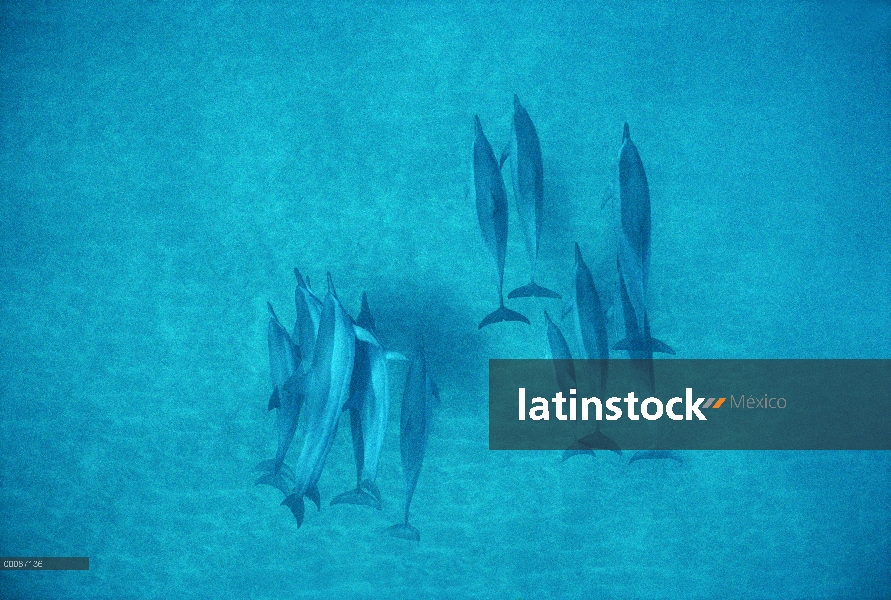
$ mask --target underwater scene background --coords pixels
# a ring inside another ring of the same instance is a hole
[[[543,153],[545,205],[536,281],[567,296],[578,241],[609,314],[611,344],[616,341],[618,201],[611,200],[625,121],[646,167],[652,203],[652,255],[648,301],[651,329],[683,358],[891,358],[891,6],[882,2],[528,2],[307,3],[293,2],[3,2],[0,60],[0,556],[90,556],[90,571],[0,572],[0,598],[891,598],[891,455],[887,452],[684,452],[684,463],[626,460],[606,451],[560,463],[560,453],[488,451],[488,359],[549,357],[543,312],[560,315],[557,299],[507,300],[533,322],[476,326],[497,304],[497,277],[479,230],[471,177],[475,114],[498,153],[508,141],[516,93],[537,127]],[[421,542],[388,537],[382,530],[401,519],[404,496],[399,454],[399,409],[407,365],[391,362],[392,404],[378,478],[383,510],[328,503],[356,480],[348,424],[342,423],[321,477],[322,511],[310,507],[299,530],[276,489],[255,485],[254,465],[276,453],[275,415],[269,411],[268,300],[289,328],[294,320],[294,266],[310,277],[318,292],[330,270],[340,298],[355,317],[365,290],[383,344],[408,354],[423,330],[429,371],[442,393],[410,512]],[[511,194],[505,291],[527,283],[530,267]],[[563,326],[574,352],[580,342]]]

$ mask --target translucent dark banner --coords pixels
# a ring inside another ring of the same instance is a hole
[[[891,450],[891,360],[613,360],[603,361],[581,360],[491,360],[489,365],[490,385],[490,450]]]

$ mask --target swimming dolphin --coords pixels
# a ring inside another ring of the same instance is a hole
[[[508,213],[506,193],[498,162],[490,144],[484,134],[478,116],[475,116],[475,137],[473,149],[473,168],[477,210],[480,229],[487,247],[495,259],[498,275],[499,308],[485,317],[478,327],[480,329],[490,324],[505,321],[519,321],[529,324],[529,320],[521,314],[506,308],[504,304],[503,291],[503,280],[508,230]]]
[[[255,469],[267,472],[257,480],[256,484],[272,485],[287,494],[294,477],[292,468],[283,463],[295,433],[304,396],[304,376],[299,370],[300,352],[285,329],[281,324],[271,305],[267,303],[270,314],[268,330],[268,340],[272,378],[274,389],[269,402],[269,410],[277,408],[276,428],[278,433],[278,445],[275,458],[260,462]]]
[[[409,509],[420,472],[426,448],[432,408],[434,403],[438,402],[439,392],[427,373],[423,338],[420,347],[410,364],[405,386],[400,417],[400,447],[402,467],[405,478],[405,490],[406,496],[403,523],[396,524],[388,528],[387,532],[391,535],[409,540],[420,541],[420,531],[409,524]]]
[[[308,497],[320,508],[320,496],[317,484],[335,436],[339,417],[349,393],[355,353],[356,340],[353,323],[338,299],[329,272],[328,277],[328,290],[323,305],[313,359],[307,378],[303,412],[304,418],[299,421],[300,437],[303,442],[294,472],[294,487],[282,503],[289,507],[300,528],[304,517],[304,496]]]
[[[318,331],[322,308],[322,302],[312,291],[303,277],[298,268],[294,268],[294,272],[297,283],[295,290],[296,319],[293,331],[293,336],[303,353],[303,371],[307,370],[312,363],[316,336]]]
[[[648,450],[646,451],[638,451],[629,459],[629,464],[639,460],[654,459],[666,459],[673,460],[683,465],[683,460],[681,456],[675,452],[670,450]]]
[[[585,358],[600,360],[600,397],[604,398],[607,383],[609,351],[606,317],[590,271],[584,260],[578,243],[575,242],[575,253],[574,292],[573,302],[575,310],[577,332],[585,352]]]
[[[382,448],[388,421],[389,399],[389,383],[385,352],[376,337],[375,325],[367,300],[367,295],[363,293],[361,310],[355,322],[356,347],[349,397],[342,410],[350,410],[350,421],[354,454],[357,471],[357,481],[355,489],[343,493],[333,499],[331,504],[348,503],[371,506],[381,510],[380,492],[375,482],[380,454]]]
[[[650,199],[647,178],[638,150],[630,138],[629,127],[625,122],[623,130],[623,141],[619,158],[619,193],[621,208],[621,234],[619,238],[619,253],[620,269],[624,276],[631,302],[638,320],[638,330],[644,331],[645,300],[648,283],[650,257],[651,215]]]
[[[540,143],[536,129],[527,111],[521,104],[518,97],[514,94],[514,110],[510,151],[511,167],[511,177],[516,206],[523,229],[527,251],[532,265],[530,279],[530,283],[510,292],[507,298],[530,297],[562,298],[558,293],[534,283],[543,211],[543,170]]]
[[[565,338],[559,328],[552,320],[546,310],[544,314],[547,326],[547,335],[550,352],[554,364],[556,379],[560,390],[566,393],[576,385],[576,376],[571,354]]]

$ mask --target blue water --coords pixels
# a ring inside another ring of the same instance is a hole
[[[546,212],[537,281],[567,294],[575,240],[580,242],[615,326],[617,202],[599,208],[615,179],[623,122],[628,122],[650,179],[653,232],[649,304],[653,332],[687,358],[891,358],[891,6],[882,2],[742,3],[527,3],[59,2],[2,2],[0,62],[0,556],[90,556],[90,571],[0,572],[1,598],[891,598],[891,452],[690,452],[683,465],[644,461],[630,465],[611,454],[560,463],[557,454],[488,451],[487,359],[547,357],[543,309],[559,312],[556,301],[518,300],[509,303],[533,321],[476,327],[497,304],[495,269],[479,234],[470,176],[475,113],[497,152],[508,142],[513,93],[519,95],[539,130],[544,158]],[[352,314],[366,290],[381,337],[389,347],[408,350],[422,327],[442,399],[411,511],[420,544],[382,534],[402,513],[397,414],[406,367],[392,364],[393,406],[378,479],[384,510],[327,504],[355,481],[347,424],[342,424],[321,480],[323,511],[309,510],[300,530],[273,488],[254,485],[253,465],[275,453],[274,415],[265,410],[269,391],[266,300],[291,322],[295,265],[321,287],[327,270]],[[505,289],[528,282],[529,265],[515,212],[511,211]]]

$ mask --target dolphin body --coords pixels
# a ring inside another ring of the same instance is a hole
[[[367,295],[363,293],[361,310],[355,322],[356,345],[349,397],[342,410],[350,410],[350,422],[357,477],[356,488],[343,493],[334,498],[331,505],[345,503],[371,506],[381,511],[380,491],[375,483],[379,459],[387,427],[389,410],[389,379],[386,361],[388,356],[377,339],[374,322],[367,300]]]
[[[475,137],[473,149],[473,168],[477,210],[480,229],[487,248],[495,259],[498,275],[499,308],[485,317],[479,325],[479,329],[491,324],[503,321],[518,321],[529,324],[529,320],[521,314],[505,307],[503,295],[503,280],[508,230],[508,210],[506,193],[499,165],[491,146],[484,134],[479,118],[475,115]]]
[[[571,354],[565,338],[559,328],[550,317],[547,311],[543,311],[547,326],[547,335],[550,352],[554,364],[555,374],[559,389],[568,393],[570,389],[575,387],[576,376]]]
[[[528,297],[562,298],[559,294],[539,285],[534,282],[543,212],[543,174],[542,157],[539,138],[535,127],[527,111],[521,104],[518,97],[514,94],[514,110],[510,151],[511,165],[511,176],[516,206],[523,229],[527,251],[532,265],[530,283],[510,292],[507,298]]]
[[[410,364],[404,392],[400,418],[400,448],[402,468],[405,478],[405,490],[406,496],[403,522],[389,527],[386,531],[393,536],[420,542],[420,531],[409,524],[409,509],[420,472],[426,449],[433,402],[438,402],[439,392],[427,373],[423,339],[421,345]]]
[[[649,274],[651,223],[649,189],[643,165],[636,147],[630,138],[629,127],[625,122],[623,130],[623,141],[619,161],[619,180],[622,230],[619,238],[618,267],[626,333],[626,337],[613,347],[617,350],[628,350],[632,358],[652,358],[652,352],[675,354],[674,350],[664,343],[651,337],[646,308],[646,294]]]
[[[589,269],[584,260],[578,243],[576,241],[575,249],[574,294],[573,303],[575,310],[577,332],[585,352],[585,358],[600,360],[600,397],[605,398],[608,373],[609,351],[606,316]]]
[[[304,378],[299,369],[301,359],[300,351],[278,319],[271,305],[267,303],[270,314],[268,329],[268,341],[273,389],[269,402],[268,409],[277,408],[276,428],[278,433],[278,445],[275,458],[260,462],[255,469],[267,472],[258,479],[256,483],[270,485],[288,493],[289,483],[293,483],[294,475],[293,470],[283,462],[294,437],[304,397]]]
[[[619,192],[621,208],[621,233],[619,241],[619,254],[620,270],[623,274],[628,287],[629,297],[638,320],[638,330],[644,331],[645,300],[649,274],[651,227],[651,213],[648,183],[643,165],[636,147],[630,138],[629,127],[625,122],[623,130],[623,142],[619,157]]]
[[[324,299],[312,363],[307,376],[303,413],[305,417],[299,424],[303,442],[294,473],[294,487],[281,504],[289,507],[300,528],[304,518],[304,496],[309,497],[320,509],[320,496],[317,484],[335,436],[339,418],[343,406],[349,395],[355,354],[356,338],[352,321],[338,299],[329,272],[328,276],[328,291]]]

